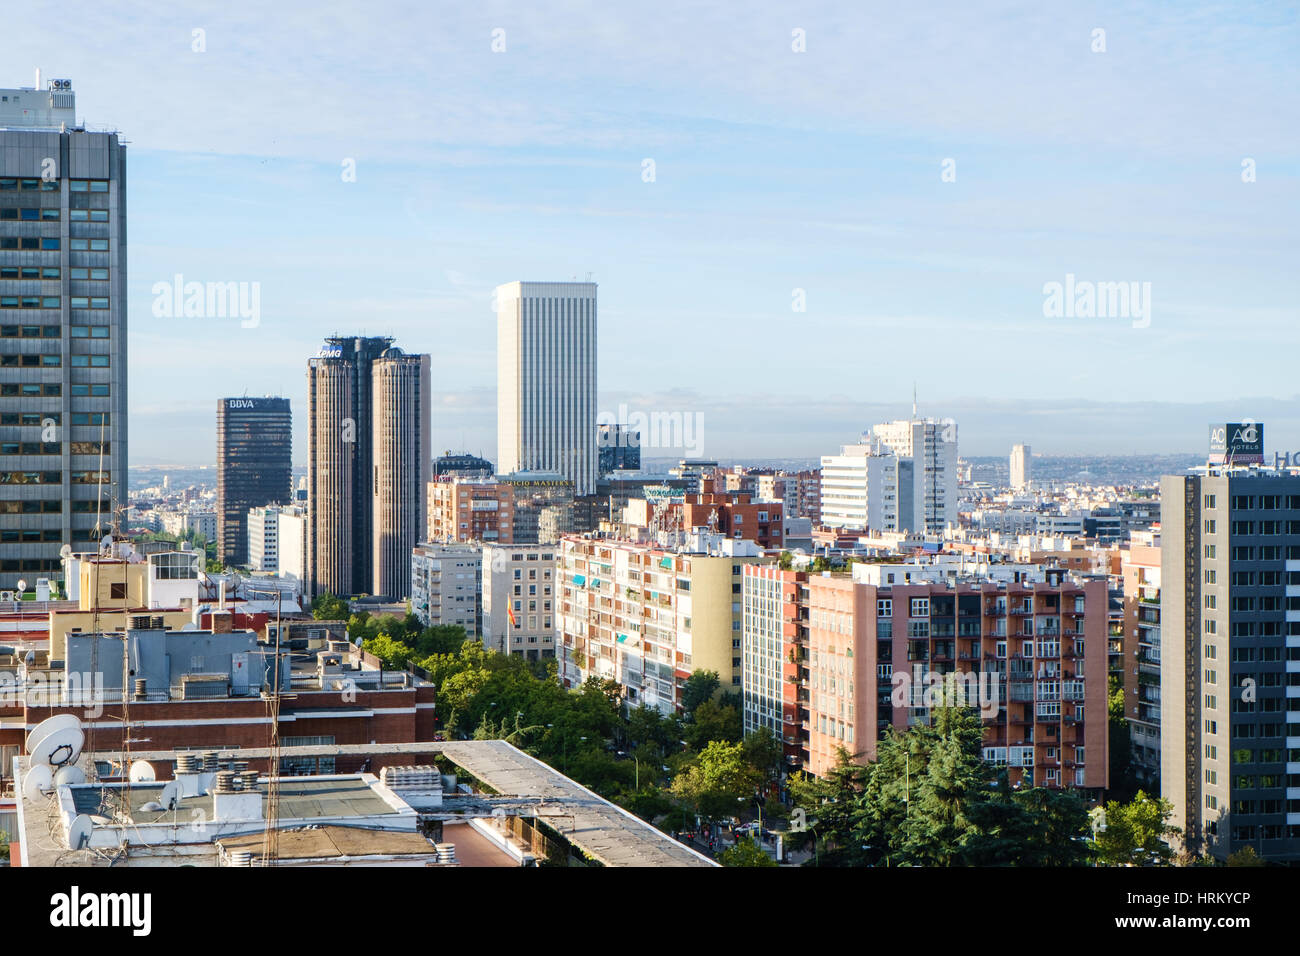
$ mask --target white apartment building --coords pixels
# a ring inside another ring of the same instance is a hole
[[[212,511],[200,511],[178,512],[161,512],[161,521],[164,532],[171,535],[183,535],[192,529],[209,541],[215,541],[217,529],[217,514]]]
[[[864,530],[896,531],[903,527],[901,516],[912,513],[913,483],[911,479],[912,463],[893,454],[882,453],[877,443],[842,446],[840,455],[821,457],[821,524],[828,527]]]
[[[484,545],[483,564],[482,634],[484,647],[533,660],[554,658],[556,654],[556,592],[558,544],[537,545]]]
[[[482,552],[477,544],[438,544],[422,543],[412,550],[411,610],[425,626],[461,625],[469,638],[481,635],[482,567]]]
[[[914,418],[875,425],[869,434],[900,458],[910,459],[913,463],[912,484],[913,511],[900,514],[901,530],[923,531],[936,534],[941,534],[949,522],[956,523],[958,495],[958,455],[957,426],[953,421]]]
[[[596,386],[597,354],[597,285],[589,282],[516,282],[500,285],[496,290],[498,319],[498,474],[526,471],[554,471],[573,482],[575,496],[594,494],[598,471]]]
[[[254,571],[273,572],[278,571],[278,545],[279,537],[278,518],[279,508],[275,506],[249,508],[247,521],[249,568]]]
[[[270,505],[250,509],[248,513],[248,550],[250,570],[303,580],[306,566],[306,510],[299,506]]]

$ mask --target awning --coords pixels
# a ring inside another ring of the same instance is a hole
[[[670,556],[666,556],[662,558],[659,564],[660,567],[670,569],[673,567],[673,560]]]
[[[599,579],[592,579],[590,586],[593,588],[599,588],[600,584],[601,583]]]
[[[573,576],[573,583],[579,585],[584,585],[586,582],[585,575],[575,573]]]

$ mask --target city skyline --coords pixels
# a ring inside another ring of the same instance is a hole
[[[1057,13],[1005,10],[1002,18],[956,6],[924,24],[908,11],[881,11],[868,32],[819,6],[744,19],[667,4],[652,11],[609,11],[596,26],[564,10],[402,11],[411,28],[394,38],[375,15],[340,13],[302,28],[294,4],[268,12],[265,29],[211,5],[178,17],[137,16],[133,35],[141,56],[103,70],[93,10],[44,48],[38,12],[19,10],[0,52],[25,83],[31,67],[75,81],[82,119],[119,126],[132,137],[133,222],[130,282],[133,462],[206,448],[210,399],[243,392],[306,400],[295,369],[328,329],[392,335],[434,356],[434,448],[491,449],[495,432],[491,289],[511,277],[591,277],[603,286],[599,405],[704,413],[706,456],[816,456],[850,439],[865,420],[900,417],[917,378],[925,413],[962,419],[961,403],[1023,412],[1014,437],[1046,452],[1131,451],[1195,448],[1141,417],[1147,402],[1164,401],[1188,423],[1247,417],[1258,404],[1296,404],[1287,357],[1298,343],[1290,253],[1295,249],[1295,91],[1284,56],[1296,33],[1294,20],[1269,4],[1246,5],[1230,20],[1139,4]],[[157,317],[155,286],[175,278],[260,285],[258,320]],[[1045,286],[1092,283],[1151,283],[1145,315],[1134,320],[1046,316]],[[727,361],[673,347],[705,322],[757,334],[729,337]],[[1168,80],[1186,56],[1276,98],[1234,97],[1207,75]],[[1091,432],[1069,409],[1104,396],[1131,426]],[[275,95],[292,128],[227,96],[231,84]],[[749,374],[776,359],[797,375],[775,403]],[[851,433],[830,425],[868,389],[872,400],[897,399],[884,414],[864,406]],[[1006,454],[1010,444],[964,425],[970,453]],[[1274,342],[1241,362],[1224,362],[1224,340]],[[962,83],[890,84],[882,95],[882,75],[964,76]],[[186,367],[195,398],[175,401],[161,382]],[[1269,415],[1277,440],[1300,434],[1290,409]],[[292,90],[275,79],[285,59],[300,75]],[[371,110],[380,74],[392,109]],[[1204,399],[1222,408],[1207,416],[1184,406]],[[578,44],[590,54],[581,63],[557,54]],[[753,410],[763,412],[766,442],[756,442]],[[300,45],[265,47],[287,31]],[[648,329],[663,347],[643,347]]]

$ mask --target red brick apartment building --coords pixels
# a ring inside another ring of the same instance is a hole
[[[1099,790],[1107,786],[1107,582],[1103,577],[1081,578],[1059,569],[1008,570],[1013,580],[960,580],[928,564],[856,565],[852,573],[810,574],[749,566],[743,571],[742,682],[746,731],[769,726],[784,742],[787,766],[823,776],[834,764],[840,747],[861,763],[875,759],[877,742],[891,727],[903,732],[912,723],[925,722],[939,692],[925,689],[948,674],[959,674],[985,717],[984,759],[1009,769],[1011,783]]]

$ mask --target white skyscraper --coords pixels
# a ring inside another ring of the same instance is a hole
[[[584,282],[516,282],[497,287],[498,329],[498,472],[535,471],[558,472],[573,482],[575,496],[594,494],[598,468],[596,388],[597,338],[596,283]]]
[[[956,520],[958,469],[957,425],[950,420],[922,419],[914,416],[910,419],[875,425],[869,434],[900,458],[910,458],[913,463],[913,510],[910,516],[906,510],[901,510],[900,530],[937,534],[942,532],[948,523]]]
[[[1031,449],[1029,445],[1018,444],[1013,447],[1010,459],[1010,482],[1013,490],[1021,490],[1028,485],[1030,478],[1030,465]]]

